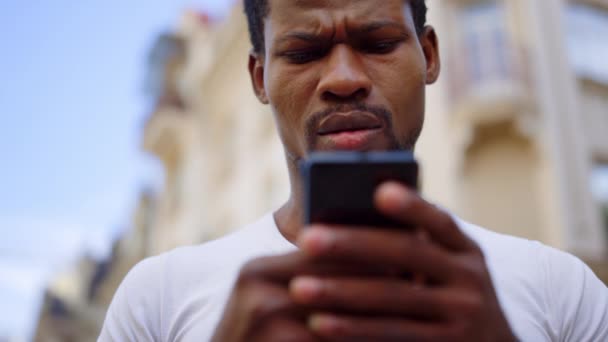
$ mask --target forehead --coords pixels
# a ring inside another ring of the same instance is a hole
[[[413,19],[411,13],[411,9],[407,0],[268,0],[270,12],[266,22],[272,29],[272,34],[279,34],[284,31],[294,29],[303,29],[310,30],[319,29],[325,26],[334,26],[342,23],[348,25],[356,25],[378,20],[398,22],[408,27],[413,27]]]

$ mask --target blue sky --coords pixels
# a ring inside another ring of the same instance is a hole
[[[174,24],[184,8],[204,9],[216,15],[223,13],[231,1],[225,0],[147,0],[35,1],[3,0],[0,6],[0,98],[0,235],[0,336],[30,334],[32,326],[31,318],[37,309],[39,292],[50,274],[75,257],[84,253],[99,257],[106,255],[108,243],[114,235],[128,227],[130,213],[139,189],[146,184],[158,184],[162,176],[160,168],[154,160],[144,155],[139,148],[141,129],[150,104],[141,91],[146,55],[156,35]]]

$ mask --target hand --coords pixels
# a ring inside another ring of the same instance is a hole
[[[261,258],[250,261],[241,269],[220,323],[216,329],[212,341],[223,342],[250,341],[316,341],[315,337],[306,326],[304,317],[298,307],[291,299],[288,293],[287,286],[288,281],[293,277],[295,271],[303,271],[306,267],[306,259],[300,252],[282,256]]]
[[[420,285],[398,277],[298,276],[291,281],[290,290],[293,300],[314,312],[309,319],[309,328],[325,340],[363,340],[384,341],[393,340],[440,341],[515,341],[514,336],[499,305],[483,255],[478,245],[462,233],[450,216],[426,202],[413,192],[398,184],[389,183],[382,186],[377,193],[376,205],[382,212],[409,227],[418,227],[428,238],[422,239],[410,230],[352,227],[330,227],[318,225],[305,229],[300,240],[300,248],[313,259],[322,262],[360,264],[362,268],[376,265],[406,273],[420,275],[427,281]]]
[[[297,275],[322,276],[338,276],[347,274],[353,276],[369,277],[378,273],[373,270],[362,269],[355,265],[351,266],[316,260],[301,252],[296,252],[281,256],[260,258],[251,261],[241,268],[228,302],[220,322],[211,341],[223,342],[250,341],[317,341],[318,339],[307,326],[307,319],[310,314],[309,310],[293,301],[289,294],[288,285],[291,279]]]

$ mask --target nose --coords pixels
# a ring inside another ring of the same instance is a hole
[[[318,91],[321,95],[323,100],[333,102],[360,101],[366,98],[371,91],[371,80],[367,74],[363,64],[356,52],[346,45],[338,45],[333,48],[328,57],[326,66],[321,77],[318,87]]]

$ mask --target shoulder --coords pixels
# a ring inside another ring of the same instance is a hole
[[[272,228],[269,224],[269,215],[236,231],[218,239],[194,246],[181,247],[152,258],[146,259],[136,265],[125,278],[118,291],[128,292],[133,288],[140,292],[156,292],[166,290],[168,286],[186,286],[189,282],[220,277],[224,274],[234,272],[234,268],[238,267],[250,259],[272,251],[272,241],[268,241]],[[142,284],[156,284],[153,286],[141,287]]]
[[[554,267],[567,268],[576,267],[577,264],[582,263],[579,259],[574,256],[546,245],[540,242],[495,232],[464,221],[460,219],[455,219],[461,229],[466,234],[478,244],[483,252],[490,267],[496,272],[504,272],[509,271],[525,273],[526,278],[533,278],[538,281],[544,281],[548,273],[554,273],[559,270]]]
[[[526,317],[537,322],[552,339],[565,340],[608,340],[608,290],[583,261],[573,255],[538,242],[493,232],[458,219],[457,221],[462,230],[479,244],[484,254],[501,304],[513,322],[519,322]]]
[[[198,245],[177,248],[157,256],[146,258],[134,266],[125,277],[118,291],[130,292],[136,288],[139,294],[144,295],[150,292],[162,291],[164,282],[168,280],[183,280],[183,276],[190,277],[207,273],[213,273],[224,270],[230,265],[237,264],[247,259],[250,255],[255,254],[255,245],[251,239],[255,234],[256,228],[253,224],[221,238]],[[143,287],[143,284],[149,285]]]
[[[162,282],[159,282],[165,260],[163,256],[146,259],[140,262],[130,270],[115,293],[105,318],[99,341],[146,340],[159,340],[159,331],[155,327],[160,326],[160,299],[158,295],[161,291]]]
[[[218,300],[226,296],[241,266],[250,259],[263,254],[268,244],[263,233],[273,227],[267,227],[268,218],[264,218],[224,237],[196,246],[181,247],[157,256],[145,259],[133,267],[126,276],[117,290],[107,313],[100,341],[139,340],[162,340],[167,336],[173,335],[175,329],[180,328],[168,323],[175,321],[182,322],[191,318],[182,311],[186,307],[196,307],[196,313],[215,312],[222,303]]]
[[[264,244],[262,231],[265,227],[258,221],[223,237],[200,245],[180,247],[155,257],[145,259],[134,267],[125,278],[119,289],[126,292],[137,291],[137,296],[147,292],[144,296],[157,299],[162,295],[166,296],[168,292],[177,292],[184,296],[191,287],[200,289],[201,285],[216,284],[224,285],[221,280],[237,272],[241,265],[250,259],[263,253]],[[148,287],[141,287],[145,283]]]
[[[238,267],[252,258],[277,253],[277,244],[274,238],[277,233],[272,216],[269,214],[238,230],[223,237],[195,246],[181,247],[169,252],[164,255],[167,272],[176,273],[185,272],[192,275],[193,267],[200,275],[222,273],[229,270],[233,267]]]
[[[546,245],[540,242],[494,232],[459,219],[457,219],[457,223],[466,234],[479,244],[489,263],[494,263],[496,267],[505,268],[514,268],[525,271],[534,270],[534,274],[538,275],[539,280],[547,281],[554,280],[561,278],[571,278],[572,272],[585,272],[589,269],[584,262],[574,255]]]
[[[510,278],[518,279],[529,283],[533,283],[536,287],[549,285],[554,286],[553,282],[562,278],[567,278],[575,272],[583,272],[587,267],[580,259],[568,253],[546,245],[540,242],[494,232],[467,222],[457,219],[458,224],[464,232],[478,244],[483,252],[491,272],[498,277],[503,273],[508,274]]]

